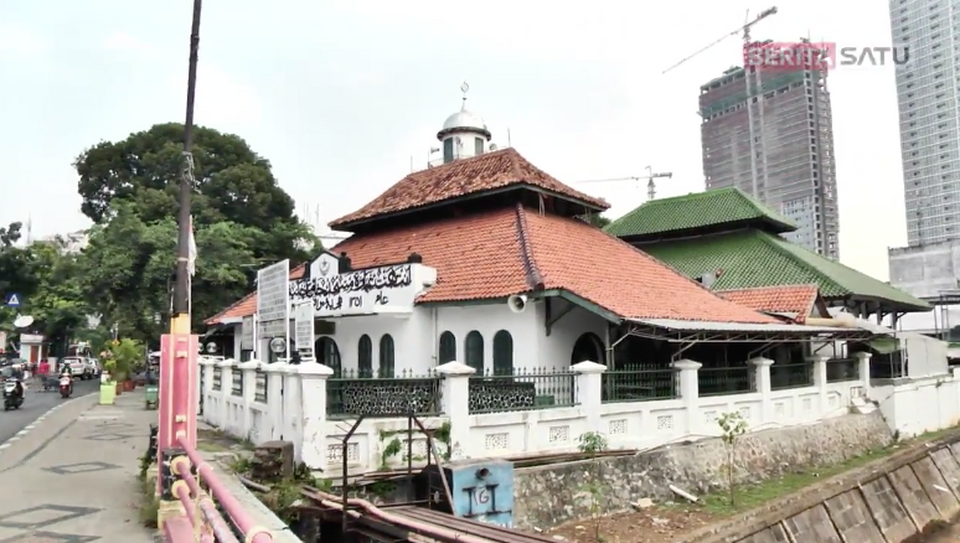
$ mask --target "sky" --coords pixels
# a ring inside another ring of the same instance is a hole
[[[422,169],[444,119],[460,108],[462,81],[470,84],[468,108],[484,118],[499,145],[510,144],[534,164],[564,182],[643,175],[646,165],[674,176],[657,184],[658,198],[704,190],[697,102],[699,86],[741,60],[741,40],[735,35],[664,75],[661,71],[709,43],[730,33],[771,4],[740,0],[668,2],[497,0],[462,4],[434,1],[353,0],[349,2],[209,0],[203,6],[195,122],[244,137],[258,153],[270,160],[281,186],[294,197],[304,217],[326,223],[363,205],[415,168]],[[102,140],[115,141],[160,122],[183,122],[192,0],[138,1],[0,0],[0,120],[7,125],[0,133],[0,224],[31,219],[35,238],[86,228],[72,162],[84,149]],[[841,262],[886,281],[887,247],[907,244],[893,66],[842,66],[830,74],[837,165]],[[777,1],[779,12],[754,26],[754,39],[833,41],[844,47],[889,47],[891,39],[887,2]],[[614,218],[646,201],[645,181],[578,186],[614,204],[608,215]]]

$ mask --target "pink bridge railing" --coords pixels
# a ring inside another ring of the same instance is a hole
[[[273,534],[266,528],[258,525],[226,487],[196,449],[198,337],[190,335],[164,335],[162,339],[161,356],[158,440],[158,462],[161,469],[157,490],[168,501],[177,500],[182,505],[184,514],[164,515],[162,507],[160,514],[165,538],[171,543],[240,543],[233,528],[243,536],[243,543],[273,543]],[[226,513],[226,520],[218,509],[217,503]]]
[[[272,543],[274,540],[271,532],[264,527],[258,526],[237,500],[226,488],[200,454],[187,440],[181,438],[177,442],[186,454],[170,460],[171,472],[179,478],[172,484],[171,491],[183,505],[186,515],[164,523],[166,539],[173,542],[199,541],[203,543],[239,543],[231,527],[217,509],[217,501],[226,512],[231,522],[243,536],[244,543]],[[200,480],[203,480],[210,493],[200,486]]]

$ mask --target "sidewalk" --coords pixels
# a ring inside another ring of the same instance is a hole
[[[24,436],[0,452],[0,543],[77,543],[96,542],[153,543],[154,531],[143,527],[139,520],[140,493],[139,460],[149,445],[149,425],[157,421],[157,411],[144,409],[144,396],[141,388],[137,392],[121,394],[113,406],[98,406],[97,393],[70,400]]]

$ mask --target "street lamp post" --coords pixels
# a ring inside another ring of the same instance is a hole
[[[158,443],[158,466],[164,466],[164,458],[174,454],[180,439],[195,446],[198,393],[198,337],[191,334],[190,295],[191,284],[188,263],[190,257],[191,223],[191,197],[195,182],[192,149],[195,92],[196,88],[200,21],[202,0],[194,0],[190,45],[183,156],[183,165],[179,185],[179,205],[176,279],[173,296],[173,306],[170,321],[170,332],[161,338],[161,352]],[[169,495],[169,489],[163,488],[165,477],[158,477],[157,493],[163,495]],[[165,507],[161,507],[159,521],[163,521]]]

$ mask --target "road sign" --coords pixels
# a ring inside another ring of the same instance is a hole
[[[22,297],[17,293],[10,293],[5,296],[5,305],[11,307],[20,307],[22,304]]]

